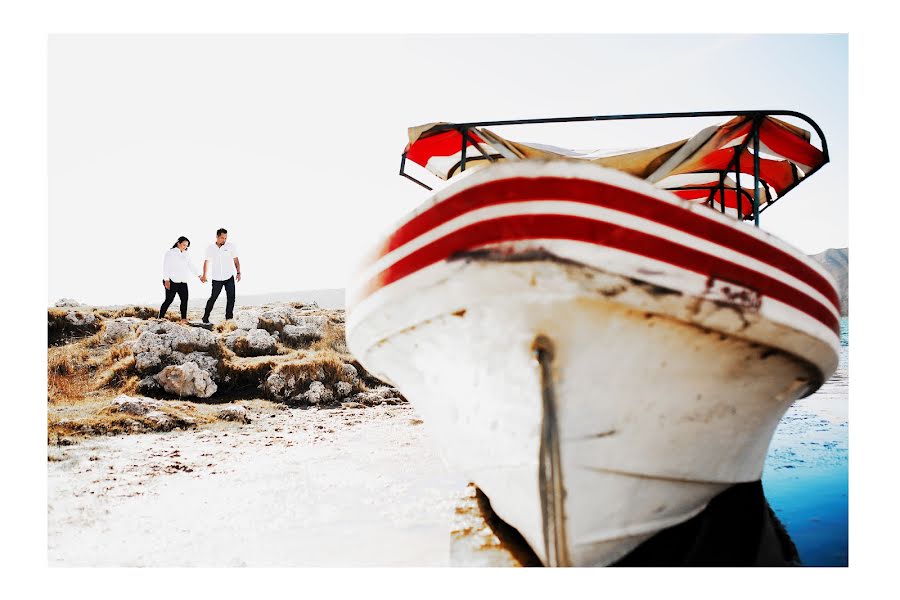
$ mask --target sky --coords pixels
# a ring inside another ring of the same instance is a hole
[[[795,109],[815,119],[827,137],[832,162],[762,215],[762,227],[809,254],[848,245],[848,47],[846,35],[345,35],[51,36],[49,44],[49,303],[66,296],[90,304],[161,303],[162,256],[181,234],[191,239],[191,259],[199,267],[217,228],[225,227],[240,253],[242,276],[238,295],[345,287],[360,257],[400,218],[428,198],[429,192],[397,175],[408,127],[435,121],[467,121],[653,112],[756,109]],[[655,146],[687,137],[720,119],[496,128],[511,139],[582,149]],[[209,294],[209,283],[190,282],[192,299]]]

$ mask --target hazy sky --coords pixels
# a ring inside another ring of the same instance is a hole
[[[462,121],[623,113],[746,109],[794,109],[817,120],[828,138],[831,163],[762,215],[762,227],[809,253],[848,245],[848,65],[846,35],[409,36],[309,35],[303,36],[51,36],[49,48],[49,301],[65,296],[91,303],[161,302],[162,256],[180,234],[191,238],[193,261],[199,266],[217,227],[225,226],[239,248],[243,275],[237,294],[344,287],[356,261],[388,226],[428,197],[427,191],[397,175],[407,127],[433,121]],[[694,121],[497,128],[513,139],[582,149],[629,148],[662,144],[691,135],[710,122]],[[208,294],[210,284],[191,283],[191,299]]]

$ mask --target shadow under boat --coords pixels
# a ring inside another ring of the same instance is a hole
[[[767,502],[761,481],[736,484],[714,498],[702,512],[687,521],[659,532],[611,566],[657,566],[664,567],[687,566],[719,566],[730,567],[753,566],[802,566],[797,549],[786,530]],[[508,563],[523,566],[543,566],[541,561],[518,531],[500,519],[491,508],[489,499],[477,488],[474,498],[479,516],[499,541],[499,545],[511,555]]]

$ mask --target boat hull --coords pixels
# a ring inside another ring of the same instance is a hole
[[[551,563],[541,489],[540,456],[545,409],[541,391],[548,384],[555,396],[567,565],[605,565],[616,561],[657,532],[693,517],[730,484],[759,480],[770,439],[781,416],[795,399],[816,389],[837,363],[837,344],[826,317],[769,283],[776,300],[731,273],[724,287],[721,269],[701,272],[621,247],[629,231],[657,233],[653,225],[621,224],[621,215],[591,214],[612,227],[612,238],[597,233],[596,238],[546,237],[545,223],[583,209],[530,200],[504,207],[510,214],[493,217],[493,232],[509,226],[508,216],[527,218],[512,223],[516,234],[487,244],[472,243],[394,280],[384,274],[373,289],[370,275],[454,235],[452,231],[387,245],[360,279],[348,315],[348,345],[367,369],[393,383],[413,402],[451,463],[466,473],[487,495],[496,513],[521,533],[545,564]],[[651,201],[665,200],[690,213],[694,208],[606,170],[549,164],[537,169],[536,176],[560,176],[637,190]],[[472,175],[461,188],[521,177],[522,164]],[[548,379],[535,356],[535,339],[545,337],[554,348]],[[795,287],[807,293],[814,285],[801,282]],[[451,190],[429,208],[454,197]],[[571,204],[571,198],[549,200]],[[526,224],[539,223],[532,233]]]

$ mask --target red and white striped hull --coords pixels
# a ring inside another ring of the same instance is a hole
[[[815,263],[777,238],[621,173],[586,164],[524,161],[490,166],[449,186],[399,224],[367,262],[350,289],[347,322],[347,344],[366,369],[393,383],[413,402],[441,444],[448,461],[463,469],[490,499],[495,512],[520,531],[538,555],[548,563],[538,473],[542,415],[541,370],[533,355],[534,339],[543,335],[553,343],[552,383],[556,396],[565,522],[567,564],[609,565],[658,531],[689,519],[730,484],[759,479],[770,438],[782,414],[796,398],[814,391],[836,368],[838,352],[838,297],[830,277]]]

